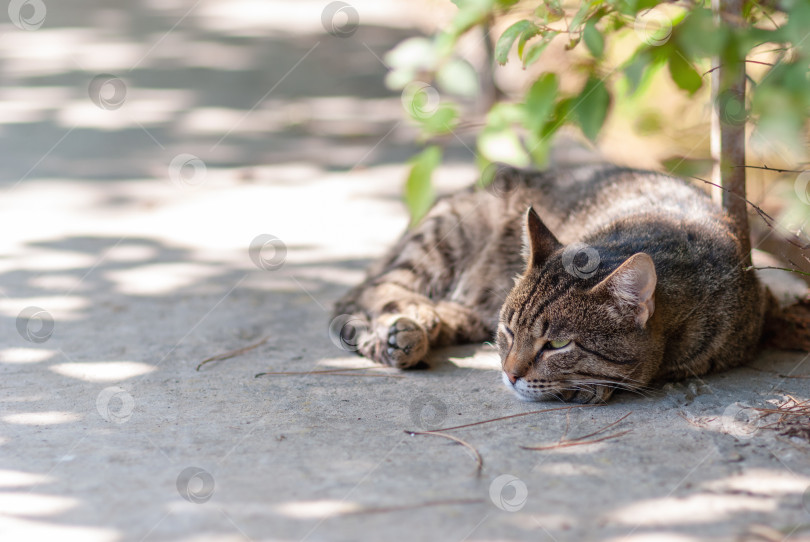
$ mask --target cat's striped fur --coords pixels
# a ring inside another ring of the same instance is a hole
[[[364,356],[402,369],[417,364],[433,346],[484,341],[496,336],[504,371],[504,382],[523,399],[536,400],[553,396],[579,402],[605,401],[615,389],[643,390],[650,382],[703,374],[741,364],[753,355],[760,339],[764,313],[771,298],[750,270],[743,269],[740,249],[729,220],[705,193],[681,180],[661,174],[598,163],[539,172],[502,167],[488,190],[471,189],[440,199],[420,224],[406,233],[388,254],[371,268],[367,279],[337,303],[336,313],[349,315],[353,324],[343,327],[344,338]]]

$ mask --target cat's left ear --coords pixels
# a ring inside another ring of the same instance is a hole
[[[644,253],[637,253],[628,259],[605,279],[593,288],[592,292],[607,291],[619,305],[628,309],[634,314],[636,323],[642,328],[654,313],[654,293],[657,282],[657,276],[654,263],[650,256]]]
[[[527,264],[527,271],[532,268],[542,266],[552,253],[563,247],[563,246],[541,220],[539,216],[530,205],[527,211],[526,218],[525,235],[527,243],[525,243],[524,254]]]

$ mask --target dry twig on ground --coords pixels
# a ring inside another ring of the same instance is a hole
[[[763,418],[772,415],[778,415],[779,417],[775,422],[762,426],[762,428],[777,430],[781,436],[790,437],[797,437],[810,442],[810,400],[801,401],[788,394],[788,399],[784,402],[775,408],[754,408],[753,410],[763,413]]]
[[[628,430],[618,433],[598,438],[592,438],[602,433],[615,426],[632,414],[632,412],[626,414],[617,420],[593,432],[579,437],[571,438],[567,438],[567,433],[569,426],[567,419],[566,428],[563,435],[558,442],[550,445],[538,446],[519,446],[523,449],[539,451],[563,448],[567,447],[592,444],[620,437],[632,431]]]
[[[252,350],[266,343],[270,337],[266,336],[259,341],[251,345],[217,355],[205,359],[196,366],[196,371],[199,371],[201,367],[211,362],[224,360],[232,358]]]
[[[267,372],[257,373],[254,378],[265,376],[304,376],[315,375],[338,376],[373,377],[405,378],[405,375],[393,374],[357,373],[351,371],[361,371],[377,369],[386,369],[386,367],[364,367],[362,368],[347,368],[305,371],[289,371]]]

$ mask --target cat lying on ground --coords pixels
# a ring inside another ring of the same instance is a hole
[[[758,281],[753,270],[745,270],[740,246],[727,216],[704,192],[680,179],[653,172],[634,170],[602,162],[535,172],[501,166],[487,190],[471,188],[439,200],[422,221],[406,233],[385,257],[372,266],[365,281],[338,301],[335,312],[350,323],[340,329],[342,340],[370,359],[394,367],[409,368],[421,361],[432,347],[496,339],[502,363],[504,383],[523,400],[559,399],[583,403],[605,402],[616,389],[643,390],[651,383],[695,376],[744,364],[755,354],[772,296]]]

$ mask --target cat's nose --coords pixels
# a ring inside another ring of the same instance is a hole
[[[509,379],[510,383],[515,384],[517,379],[520,377],[516,374],[506,371],[507,378]]]

